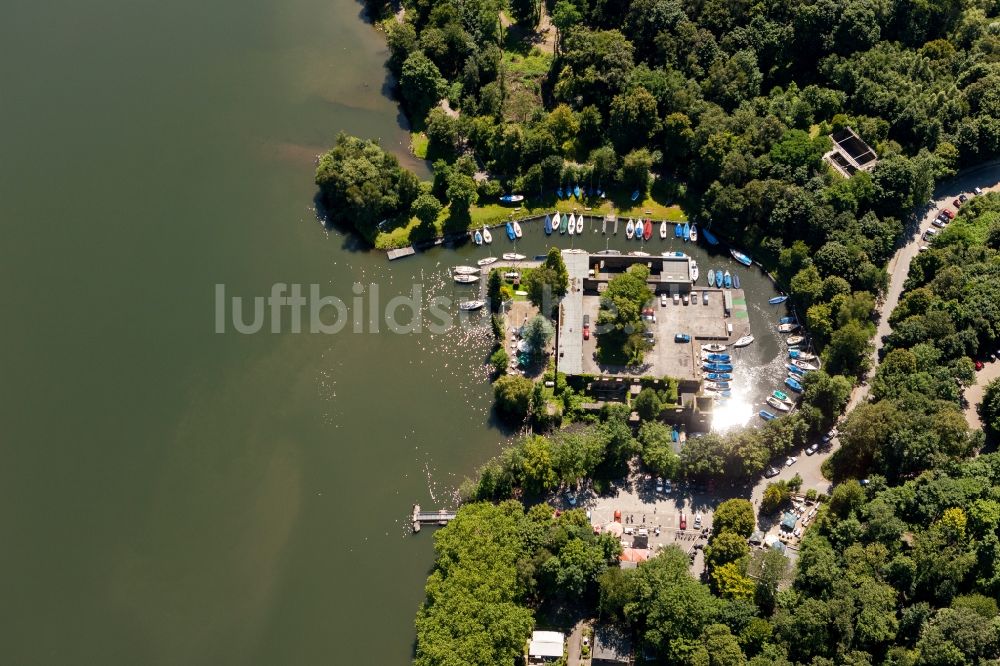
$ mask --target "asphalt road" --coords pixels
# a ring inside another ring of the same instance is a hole
[[[963,193],[972,196],[975,187],[979,187],[985,192],[1000,191],[1000,161],[995,161],[966,171],[952,180],[938,186],[934,199],[924,207],[922,216],[910,226],[902,244],[888,264],[889,284],[886,295],[879,305],[879,317],[873,355],[872,369],[869,376],[873,375],[884,343],[883,338],[890,333],[889,315],[898,304],[909,269],[910,263],[924,243],[921,239],[922,234],[932,226],[931,222],[945,207],[954,210],[951,202]],[[757,506],[768,483],[780,480],[789,480],[797,473],[803,478],[803,490],[814,488],[821,492],[830,492],[831,484],[820,472],[821,465],[839,447],[839,442],[835,437],[831,445],[812,456],[806,456],[804,452],[797,455],[798,460],[792,466],[783,466],[779,475],[771,479],[763,478],[753,489],[751,498]],[[849,412],[868,397],[868,381],[854,388],[845,413]]]

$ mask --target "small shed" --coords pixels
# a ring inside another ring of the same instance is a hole
[[[563,655],[565,637],[563,633],[552,631],[534,631],[529,646],[528,655],[530,664],[542,664],[560,659]]]
[[[789,532],[794,531],[798,518],[794,512],[788,511],[783,514],[780,525],[782,530]]]
[[[609,625],[602,625],[595,630],[592,654],[592,665],[597,666],[608,666],[633,663],[631,640],[621,630]]]

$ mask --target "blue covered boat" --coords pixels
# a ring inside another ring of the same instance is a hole
[[[715,270],[715,282],[717,287],[721,288],[723,285],[723,274],[721,270]]]
[[[573,192],[575,197],[579,198],[581,194],[581,190],[579,186],[577,184],[574,188]]]
[[[476,229],[474,236],[474,241],[476,245],[482,245],[483,243],[483,237],[481,231],[477,230]]]
[[[795,317],[791,316],[787,316],[779,319],[779,324],[792,323],[796,323],[796,321]]]
[[[750,257],[734,249],[731,249],[730,252],[734,259],[747,266],[751,266],[752,262]]]
[[[761,410],[759,413],[760,417],[766,421],[770,421],[776,418],[776,415],[766,410]]]
[[[683,226],[679,222],[675,224],[675,237],[678,238],[682,238],[683,236]]]
[[[727,289],[732,287],[732,280],[731,275],[727,270],[724,274],[724,284]]]
[[[547,214],[544,220],[544,230],[547,235],[551,234],[552,230],[552,222],[551,217]]]
[[[714,388],[718,390],[728,390],[731,388],[728,382],[723,381],[721,382],[714,382]]]
[[[784,295],[773,297],[768,300],[769,304],[776,305],[783,303],[788,300],[788,296]],[[781,323],[786,323],[785,321]]]
[[[790,364],[786,364],[786,368],[793,374],[800,377],[804,377],[805,373],[809,371],[795,365]]]
[[[639,190],[635,190],[631,195],[631,201],[635,201],[639,198],[640,194]]]
[[[732,380],[732,373],[709,373],[707,376],[708,379],[714,381],[727,381]]]
[[[722,372],[730,372],[733,370],[733,366],[731,364],[721,363],[705,363],[703,367],[706,371],[715,373]]]
[[[713,246],[719,243],[718,239],[706,228],[701,229],[701,236],[705,238],[706,242]]]
[[[516,237],[515,231],[513,226],[511,222],[506,222],[506,232],[508,236],[509,240],[514,241]]]
[[[562,188],[560,187],[557,191],[557,195],[559,199],[563,199],[564,197],[564,192]]]
[[[682,231],[683,238],[686,242],[690,240],[690,226],[688,222],[685,222],[683,226]]]
[[[727,362],[731,361],[731,357],[729,354],[719,353],[709,353],[707,356],[708,360],[715,362]]]
[[[803,388],[799,381],[793,378],[789,377],[785,379],[785,384],[792,390],[796,392],[802,392]]]

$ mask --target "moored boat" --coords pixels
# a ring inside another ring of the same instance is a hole
[[[650,254],[646,252],[640,251],[633,251],[628,253],[629,256],[635,256],[646,257],[650,256]]]
[[[685,221],[682,230],[682,236],[685,242],[688,242],[690,239],[690,227],[689,223]]]
[[[724,283],[726,288],[728,289],[732,287],[732,279],[731,275],[727,269],[724,274]]]
[[[643,239],[648,241],[652,235],[652,223],[650,219],[646,219],[644,225]]]
[[[524,201],[524,196],[515,194],[508,194],[500,197],[500,201],[503,203],[518,203]]]
[[[565,198],[564,193],[564,191],[561,187],[557,189],[557,195],[559,199],[563,199]]]
[[[546,235],[550,235],[552,232],[552,221],[550,216],[547,213],[544,219],[544,231]]]
[[[802,386],[799,381],[793,378],[789,377],[785,379],[785,384],[792,390],[799,393],[803,390]]]
[[[726,346],[721,344],[714,344],[710,344],[702,345],[701,348],[703,351],[714,352],[723,352],[726,350]]]
[[[473,275],[479,273],[480,269],[477,267],[462,265],[461,266],[457,266],[452,269],[454,274],[465,275]]]
[[[739,289],[741,285],[740,284],[740,280],[738,274],[733,274],[733,284],[734,288]]]
[[[683,228],[681,223],[677,222],[676,224],[675,222],[675,237],[678,238],[682,238],[683,234]]]
[[[503,259],[507,261],[520,261],[525,259],[526,257],[525,255],[516,253],[504,253],[502,256]]]
[[[723,287],[723,274],[721,270],[715,269],[715,281],[716,287],[721,288]]]
[[[516,238],[521,238],[522,236],[522,230],[520,225],[519,222],[515,221],[514,220],[513,225]]]
[[[693,283],[697,281],[699,277],[700,273],[699,272],[699,268],[696,261],[692,259],[690,263],[690,270],[691,280]]]
[[[661,222],[659,229],[659,234],[661,239],[666,239],[667,235],[667,224],[665,220]]]
[[[711,288],[715,286],[715,271],[711,270],[707,270],[708,276],[707,275],[708,284]]]
[[[768,300],[769,304],[775,305],[783,303],[789,298],[785,295],[780,296],[773,297]]]
[[[727,390],[731,388],[729,382],[719,381],[721,382],[712,382],[708,384],[712,389],[721,391],[722,390]]]
[[[456,283],[465,284],[470,284],[479,281],[479,275],[458,274],[454,274],[453,278]]]
[[[717,362],[730,362],[731,358],[730,354],[720,353],[708,353],[706,358],[710,361]]]
[[[493,263],[497,261],[497,257],[486,257],[478,260],[477,263],[480,266],[485,266]]]
[[[482,231],[476,230],[474,234],[474,241],[476,245],[482,245],[483,243],[483,237],[481,232]]]
[[[492,240],[492,235],[488,228],[484,225],[482,231],[484,240],[486,244],[491,244],[493,239]]]
[[[580,198],[581,192],[579,185],[575,185],[573,191],[574,195],[576,198]]]
[[[708,379],[714,381],[727,381],[732,380],[732,373],[709,373],[707,376]]]
[[[485,305],[485,300],[475,300],[463,301],[459,302],[459,310],[470,311],[477,310],[481,308]]]
[[[772,396],[767,396],[766,402],[773,407],[781,411],[790,411],[791,406],[777,399]]]
[[[750,257],[734,249],[731,249],[730,252],[734,259],[747,266],[751,266],[752,262]]]
[[[787,323],[783,324],[778,324],[778,331],[781,333],[790,333],[798,329],[799,325],[796,323]]]
[[[569,222],[569,218],[563,213],[561,220],[559,230],[561,234],[565,234],[568,230]]]
[[[576,232],[576,218],[575,214],[571,214],[569,219],[568,226],[568,233],[573,236]]]
[[[582,214],[577,217],[576,228],[576,232],[578,235],[583,233],[584,229],[584,218]]]
[[[797,321],[795,317],[791,316],[787,316],[779,319],[778,322],[779,324],[788,323],[793,323]]]
[[[718,239],[706,228],[702,230],[702,235],[708,244],[713,246],[719,243]]]
[[[776,415],[766,410],[760,410],[759,414],[761,418],[766,421],[770,421],[776,419]]]
[[[817,360],[817,355],[797,349],[789,349],[789,358],[794,359],[798,359],[804,361],[813,361]]]
[[[512,222],[507,222],[505,226],[506,232],[509,240],[514,241],[516,238],[516,236]]]
[[[793,335],[786,338],[786,344],[790,346],[801,344],[805,339],[805,337],[800,335]]]
[[[633,237],[634,231],[634,223],[631,218],[627,221],[625,232],[626,230],[626,236],[630,241]]]
[[[754,336],[749,334],[740,338],[733,343],[733,347],[744,347],[748,346],[754,342]]]
[[[805,370],[798,367],[789,363],[789,364],[784,365],[789,372],[790,376],[802,377],[806,374]]]
[[[698,238],[698,233],[696,225],[692,225],[690,229],[690,242],[697,242]]]
[[[791,402],[791,398],[783,392],[779,390],[774,390],[771,395],[781,401],[786,402]]]
[[[799,359],[793,359],[789,362],[793,365],[805,371],[813,371],[818,370],[818,366]]]
[[[635,201],[639,198],[640,194],[639,190],[634,190],[630,197],[631,201]]]
[[[732,372],[733,368],[732,364],[722,363],[703,363],[703,369],[709,372],[717,373],[720,372]]]

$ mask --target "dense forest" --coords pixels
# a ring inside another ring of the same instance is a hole
[[[672,547],[632,571],[616,567],[617,544],[593,536],[581,511],[556,516],[544,503],[529,509],[505,497],[535,497],[584,477],[609,479],[637,456],[649,470],[690,479],[754,479],[772,458],[801,446],[838,419],[853,383],[869,375],[876,306],[888,285],[885,267],[913,210],[926,202],[936,182],[1000,153],[1000,3],[993,0],[609,0],[405,0],[401,11],[373,0],[369,7],[381,15],[401,101],[434,166],[433,182],[421,183],[374,143],[342,136],[316,170],[321,203],[337,222],[352,226],[374,243],[466,229],[501,192],[522,192],[533,206],[555,205],[557,189],[578,184],[617,203],[638,189],[646,200],[680,205],[687,217],[747,249],[783,286],[823,355],[824,371],[810,374],[801,410],[757,430],[703,438],[673,454],[668,430],[649,423],[633,434],[619,410],[608,410],[587,429],[524,437],[487,464],[465,492],[471,499],[499,501],[465,504],[456,521],[435,536],[437,560],[417,622],[417,664],[514,664],[535,619],[566,608],[622,626],[660,664],[986,664],[1000,661],[1000,552],[1000,455],[977,455],[1000,435],[1000,383],[989,386],[980,411],[986,434],[967,427],[963,391],[974,378],[973,362],[1000,348],[1000,197],[974,198],[914,262],[871,388],[871,398],[841,423],[841,447],[823,469],[838,484],[805,538],[794,571],[780,555],[748,549],[746,537],[754,526],[753,508],[738,501],[717,511],[703,582],[689,576],[687,555]],[[580,398],[571,388],[556,396],[522,378],[503,378],[497,397],[521,418],[558,399],[560,413],[572,414]],[[821,158],[831,145],[828,135],[849,126],[879,155],[875,168],[844,178]],[[662,395],[646,390],[642,408],[653,414]]]

